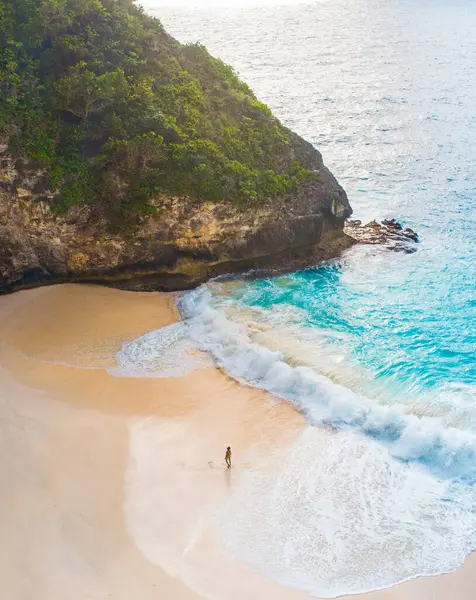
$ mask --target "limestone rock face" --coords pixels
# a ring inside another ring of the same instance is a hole
[[[291,140],[296,159],[315,174],[308,181],[289,195],[269,200],[257,207],[243,210],[228,202],[198,203],[186,197],[158,197],[153,202],[159,209],[159,215],[142,220],[133,233],[111,234],[90,205],[74,206],[66,215],[58,216],[51,211],[52,196],[45,184],[42,171],[10,158],[6,146],[0,147],[0,293],[56,282],[95,282],[133,290],[173,290],[190,288],[220,274],[247,271],[251,269],[290,269],[307,266],[335,256],[355,242],[343,233],[344,220],[353,213],[345,192],[324,165],[320,154],[314,147],[292,133]]]

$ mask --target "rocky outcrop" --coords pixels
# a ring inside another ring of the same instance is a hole
[[[346,194],[323,163],[320,153],[298,136],[291,134],[291,141],[296,159],[313,173],[308,182],[287,196],[266,201],[256,208],[242,210],[227,202],[197,203],[186,197],[158,197],[153,201],[160,215],[140,220],[134,233],[112,234],[90,205],[74,206],[66,215],[56,216],[52,210],[52,196],[45,183],[42,171],[20,161],[13,162],[4,146],[0,158],[0,292],[9,292],[23,288],[58,282],[94,282],[132,290],[174,290],[190,288],[220,274],[258,269],[291,268],[303,267],[337,255],[355,242],[343,233],[344,220],[352,213]]]
[[[374,245],[384,245],[389,250],[410,254],[417,251],[415,244],[419,241],[418,234],[410,228],[405,228],[398,222],[394,219],[388,220],[384,219],[381,224],[374,220],[364,225],[360,220],[350,220],[346,221],[344,229],[345,233],[360,243]]]

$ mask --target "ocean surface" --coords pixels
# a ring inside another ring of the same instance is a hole
[[[213,362],[243,383],[266,389],[300,407],[310,426],[292,449],[280,474],[245,473],[222,518],[223,544],[236,559],[280,582],[325,598],[382,588],[419,575],[429,575],[454,570],[476,546],[476,3],[470,0],[324,0],[307,2],[270,0],[142,0],[146,10],[162,19],[166,28],[182,42],[200,42],[231,65],[285,124],[314,144],[349,195],[356,219],[394,218],[417,231],[421,237],[416,254],[393,253],[379,247],[355,247],[338,261],[299,272],[249,281],[223,278],[182,296],[177,301],[185,321],[125,345],[117,360],[125,372],[159,376]],[[187,358],[190,345],[204,352],[197,358]]]

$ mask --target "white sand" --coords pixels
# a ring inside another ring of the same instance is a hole
[[[305,426],[300,417],[287,403],[276,402],[264,393],[239,386],[214,368],[196,371],[180,379],[138,379],[113,377],[104,369],[114,364],[113,356],[123,342],[170,323],[176,318],[170,296],[124,292],[91,286],[63,285],[20,293],[0,299],[1,340],[0,353],[0,480],[3,484],[0,517],[0,571],[3,598],[10,600],[148,599],[183,600],[209,597],[226,600],[301,600],[308,595],[276,584],[236,563],[220,549],[211,517],[232,492],[241,468],[261,469],[260,457],[266,458],[266,469],[279,468],[280,459]],[[369,600],[473,600],[476,587],[474,555],[455,573],[434,578],[423,578],[368,596]],[[223,470],[223,446],[233,439],[235,469]],[[253,465],[245,455],[251,446],[259,448]]]

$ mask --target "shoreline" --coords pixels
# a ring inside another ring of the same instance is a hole
[[[124,342],[179,320],[172,295],[143,292],[128,292],[94,286],[68,284],[25,291],[0,298],[0,317],[3,333],[0,351],[0,398],[2,407],[3,481],[8,482],[4,515],[0,520],[0,561],[9,598],[33,597],[44,600],[114,597],[123,600],[138,592],[144,600],[161,594],[169,600],[197,600],[208,597],[238,600],[247,594],[251,599],[302,600],[311,596],[295,589],[283,587],[233,561],[222,551],[212,530],[197,528],[232,495],[237,471],[221,470],[221,450],[231,441],[237,466],[256,470],[276,468],[287,450],[306,428],[303,418],[290,404],[275,399],[263,391],[242,386],[212,366],[178,378],[116,378],[106,371]],[[469,600],[474,597],[476,559],[473,553],[458,570],[446,575],[417,578],[384,590],[360,595],[369,600]]]

